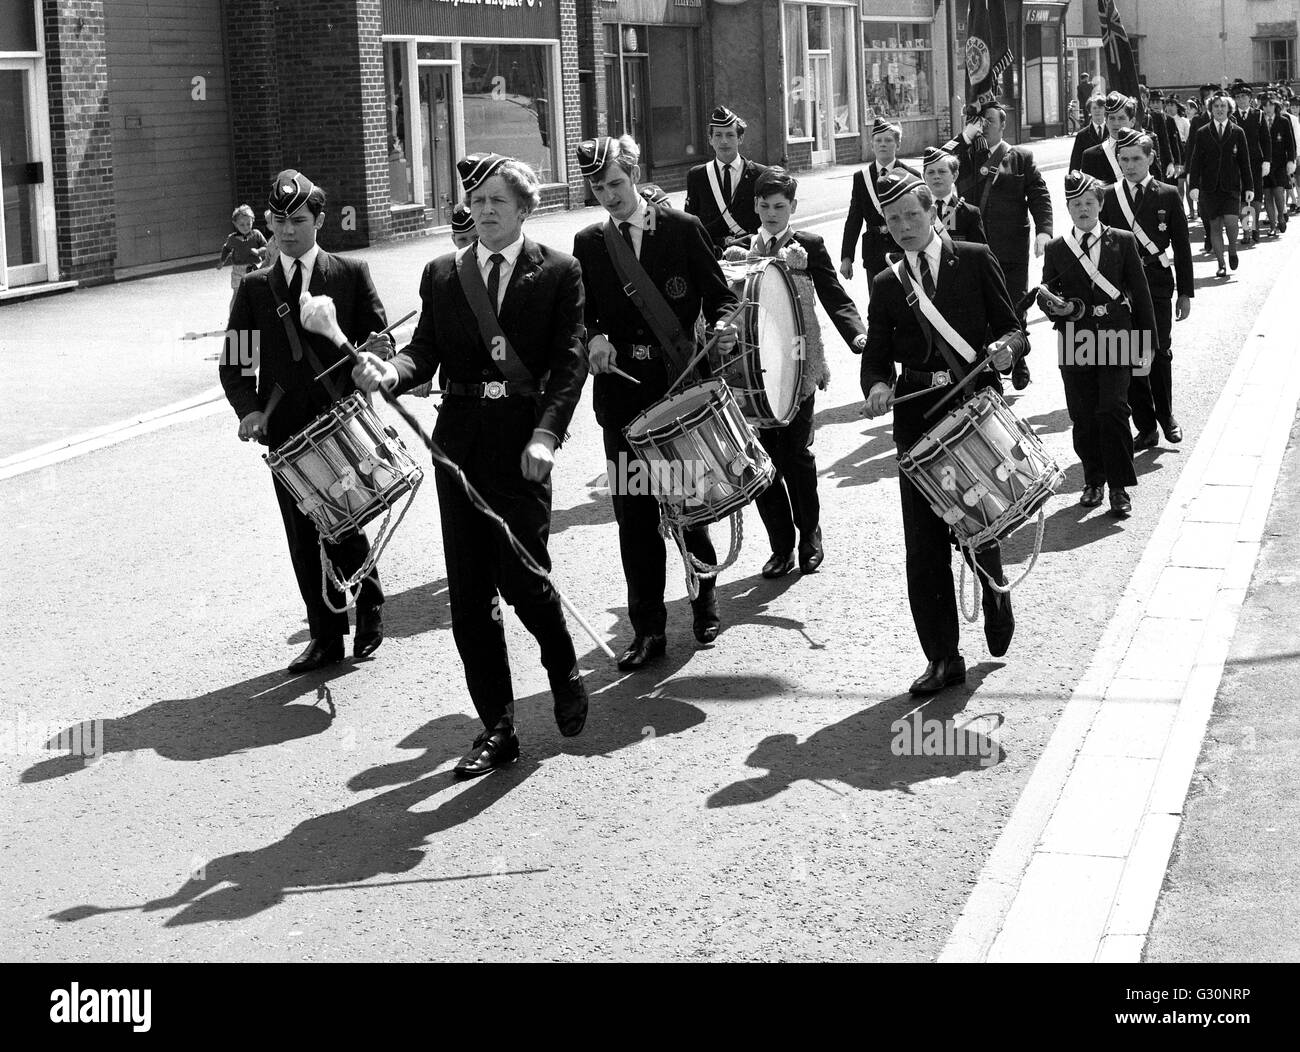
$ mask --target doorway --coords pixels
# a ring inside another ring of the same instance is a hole
[[[649,97],[648,56],[629,56],[624,58],[625,109],[627,133],[642,147],[641,161],[642,171],[648,173],[653,162],[647,124],[647,108]]]
[[[829,164],[834,162],[833,116],[831,84],[831,70],[830,53],[809,53],[810,99],[812,114],[813,142],[811,160],[814,165]]]
[[[421,119],[424,132],[422,148],[423,156],[424,204],[434,210],[436,225],[448,225],[451,221],[451,213],[459,195],[454,166],[455,154],[452,77],[455,67],[448,65],[421,65],[419,69],[419,88]]]
[[[0,289],[43,282],[49,279],[45,248],[48,232],[45,223],[48,166],[42,161],[36,114],[33,68],[29,61],[0,61]]]

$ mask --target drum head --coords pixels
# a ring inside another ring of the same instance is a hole
[[[756,303],[756,316],[753,333],[759,348],[759,359],[763,371],[761,382],[776,418],[788,421],[796,412],[803,371],[803,326],[793,282],[783,267],[769,262],[751,274],[749,281],[749,298]]]

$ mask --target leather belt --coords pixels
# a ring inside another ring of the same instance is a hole
[[[901,371],[902,379],[919,388],[937,387],[946,387],[954,381],[951,374],[948,370],[929,371],[917,370],[904,366]]]
[[[1124,301],[1119,301],[1110,304],[1092,305],[1087,307],[1085,316],[1095,318],[1102,318],[1122,312],[1129,312],[1130,308],[1128,303]]]
[[[511,396],[536,394],[540,391],[537,383],[523,382],[490,381],[481,383],[448,382],[443,387],[444,394],[494,400]]]
[[[650,360],[662,357],[662,349],[656,344],[614,343],[614,347],[620,356],[626,355],[634,360]]]

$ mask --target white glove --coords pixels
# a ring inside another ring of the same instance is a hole
[[[1261,172],[1262,176],[1267,176],[1270,174],[1271,166],[1271,161],[1263,161]]]

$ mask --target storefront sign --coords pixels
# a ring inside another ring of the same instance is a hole
[[[559,38],[559,0],[382,0],[382,29],[385,34],[398,35],[507,38],[516,37]]]
[[[684,25],[700,25],[703,21],[703,0],[616,0],[615,4],[600,4],[600,14],[602,21],[662,25],[675,24]]]
[[[1079,49],[1084,50],[1101,48],[1104,40],[1100,37],[1084,36],[1066,36],[1066,47],[1069,49]]]
[[[1023,9],[1026,24],[1048,24],[1062,20],[1066,9],[1064,5],[1060,6],[1027,6]]]

